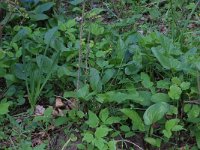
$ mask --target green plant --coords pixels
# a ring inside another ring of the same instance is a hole
[[[56,1],[35,1],[31,3],[1,3],[0,8],[6,9],[7,15],[0,24],[4,25],[0,48],[0,144],[3,148],[14,149],[46,149],[48,145],[56,145],[51,149],[68,149],[75,145],[80,149],[157,149],[200,149],[199,91],[200,87],[199,75],[200,67],[198,26],[199,14],[198,2],[194,1],[156,1],[152,2],[144,0],[135,2],[128,0],[116,1],[114,5],[109,1],[93,1],[73,0],[68,2],[62,0]],[[45,111],[39,115],[36,113],[38,104]],[[54,138],[58,141],[57,134],[63,141],[52,142]]]
[[[89,145],[91,145],[96,147],[99,149],[116,149],[116,143],[114,140],[106,141],[105,139],[108,135],[111,130],[112,132],[112,129],[108,127],[114,123],[118,123],[120,120],[120,118],[118,117],[112,117],[114,116],[109,117],[109,110],[105,108],[106,109],[102,109],[99,114],[99,117],[98,117],[91,111],[88,112],[89,116],[88,121],[86,121],[86,124],[91,128],[96,130],[92,132],[89,130],[83,133],[83,138],[82,140],[88,143],[88,148],[90,147]]]

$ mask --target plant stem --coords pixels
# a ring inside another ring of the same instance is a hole
[[[70,138],[63,146],[61,150],[65,150],[65,149],[68,145],[71,140]]]
[[[90,36],[91,32],[90,34],[90,28],[89,31],[87,41],[87,50],[85,63],[86,71],[85,72],[86,76],[85,83],[87,82],[88,72],[89,69],[88,64],[89,57],[90,51]]]
[[[124,139],[122,140],[116,140],[116,142],[124,142],[129,143],[133,145],[139,149],[140,150],[144,150],[144,149],[135,143],[131,141]]]
[[[81,72],[82,58],[82,43],[83,29],[84,18],[85,8],[85,0],[82,6],[82,16],[80,24],[80,35],[79,33],[80,43],[79,53],[78,64],[78,68],[77,83],[77,91],[80,87],[80,76]]]

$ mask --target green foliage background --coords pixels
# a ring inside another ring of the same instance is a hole
[[[200,110],[199,105],[200,79],[199,75],[200,67],[200,59],[199,12],[198,1],[156,1],[149,2],[144,0],[138,1],[123,0],[119,1],[85,1],[81,0],[63,1],[42,1],[37,0],[30,2],[10,1],[1,3],[0,7],[7,11],[6,15],[1,22],[3,33],[0,46],[0,80],[1,84],[0,95],[0,143],[4,149],[48,149],[50,141],[46,139],[40,144],[33,146],[32,135],[40,130],[48,134],[51,125],[56,129],[64,128],[64,133],[70,137],[63,143],[62,150],[68,147],[76,141],[81,141],[77,145],[78,149],[85,149],[114,150],[118,148],[127,149],[154,149],[159,148],[164,149],[165,145],[170,149],[177,149],[183,147],[187,149],[200,149]],[[55,96],[61,97],[66,103],[75,98],[77,107],[70,109],[64,109],[62,116],[53,116]],[[34,111],[37,105],[45,106],[45,113],[41,116],[35,116]],[[130,140],[137,135],[141,135],[141,140],[146,144],[136,143]],[[9,143],[3,144],[7,138],[11,139]],[[17,121],[21,115],[22,121]]]

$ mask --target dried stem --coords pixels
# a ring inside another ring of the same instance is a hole
[[[144,150],[144,149],[140,147],[140,146],[133,142],[128,140],[122,139],[124,140],[116,140],[116,142],[122,142],[129,143],[137,147],[138,149],[143,150]]]
[[[184,101],[184,103],[191,104],[193,104],[200,105],[200,100],[192,100],[190,101]]]
[[[78,68],[77,83],[77,91],[80,87],[80,78],[81,72],[82,58],[82,44],[83,30],[84,19],[85,7],[85,1],[82,6],[82,15],[80,25],[80,35],[79,33],[80,42],[79,55],[78,64]]]
[[[90,29],[88,34],[87,41],[87,49],[86,56],[85,65],[86,69],[85,72],[86,76],[85,83],[87,82],[88,72],[89,68],[88,63],[90,51],[90,33],[91,35],[90,31]]]

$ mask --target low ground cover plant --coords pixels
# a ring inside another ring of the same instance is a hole
[[[59,149],[106,150],[113,150],[122,149],[126,150],[167,149],[200,149],[200,102],[199,98],[200,92],[200,64],[199,1],[154,1],[150,2],[145,0],[137,1],[126,0],[118,1],[89,1],[79,0],[63,1],[21,0],[19,1],[4,1],[0,3],[0,15],[1,20],[0,27],[0,126],[0,149],[38,150],[49,149],[55,150]]]

